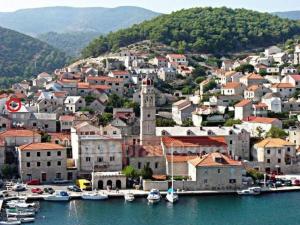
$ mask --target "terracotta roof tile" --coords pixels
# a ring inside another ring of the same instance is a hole
[[[294,88],[295,86],[293,84],[289,83],[276,83],[278,84],[274,84],[273,83],[272,88]]]
[[[231,89],[241,87],[241,83],[237,82],[228,82],[230,83],[226,83],[225,86],[224,84],[222,88],[225,89]]]
[[[0,137],[25,137],[40,136],[40,134],[35,131],[31,130],[13,129],[9,129],[11,130],[5,130],[7,131],[0,132]]]
[[[265,139],[255,144],[256,147],[262,148],[271,147],[269,148],[276,147],[293,146],[294,146],[294,144],[285,140],[278,138],[268,138],[266,139]]]
[[[216,137],[196,136],[174,136],[172,137],[162,137],[162,141],[165,146],[170,147],[189,147],[208,146],[227,146],[227,144],[225,138],[220,136]]]
[[[172,155],[166,155],[166,160],[169,162],[179,163],[188,162],[190,160],[194,159],[198,157],[197,155],[173,155],[173,159],[172,160]]]
[[[248,117],[243,120],[247,122],[258,123],[264,123],[269,124],[274,123],[272,122],[279,120],[276,118],[260,117],[250,116]]]
[[[66,149],[62,146],[57,144],[51,143],[30,143],[32,144],[27,144],[19,146],[18,148],[22,151],[27,150],[27,151],[30,150],[61,150]]]
[[[193,166],[198,167],[207,167],[232,166],[242,166],[242,163],[239,161],[234,160],[223,154],[216,152],[212,153],[210,153],[202,157],[198,157],[189,161]]]
[[[245,99],[241,100],[240,102],[235,105],[235,107],[243,107],[249,104],[252,104],[251,100]]]

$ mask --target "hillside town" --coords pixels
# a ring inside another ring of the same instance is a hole
[[[300,45],[296,45],[293,53],[287,52],[276,46],[272,46],[257,55],[249,55],[243,59],[222,59],[220,67],[206,65],[202,62],[196,62],[193,55],[168,52],[158,55],[137,51],[125,50],[96,58],[81,60],[65,68],[56,69],[52,74],[44,73],[39,74],[33,79],[13,84],[11,89],[3,91],[0,96],[0,138],[1,142],[0,161],[2,176],[8,178],[14,170],[14,178],[18,177],[24,182],[36,180],[43,184],[61,180],[74,181],[80,179],[93,180],[94,189],[125,189],[137,184],[144,190],[155,188],[161,190],[168,190],[172,166],[175,188],[186,191],[209,190],[236,190],[246,186],[253,174],[279,175],[284,174],[300,174],[300,129],[299,125],[300,95]],[[195,89],[186,89],[186,82],[196,78]],[[125,172],[130,169],[134,170],[137,176]],[[197,74],[200,68],[204,68],[201,75]]]

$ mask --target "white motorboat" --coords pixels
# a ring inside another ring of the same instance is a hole
[[[179,198],[177,193],[175,192],[173,188],[170,188],[167,193],[166,197],[167,201],[171,202],[169,203],[174,203],[178,201]]]
[[[108,195],[104,194],[105,193],[100,193],[96,191],[92,192],[86,192],[81,195],[82,199],[87,200],[104,200],[108,199]]]
[[[261,192],[261,188],[259,187],[250,187],[250,188],[242,190],[237,191],[238,194],[241,195],[259,195]]]
[[[0,221],[0,225],[17,225],[21,224],[21,221],[17,220],[12,220],[14,221]]]
[[[34,216],[35,214],[35,212],[31,212],[21,211],[14,209],[7,209],[6,211],[6,215],[9,217],[25,217]]]
[[[34,203],[26,203],[26,201],[24,200],[12,200],[6,203],[9,208],[25,208],[34,207],[37,205]]]
[[[65,191],[56,191],[53,195],[49,195],[44,197],[44,200],[49,201],[69,201],[70,199],[70,198],[69,194]]]
[[[12,187],[13,192],[14,191],[18,191],[16,192],[21,191],[25,191],[27,188],[26,184],[18,183],[16,184]]]
[[[130,202],[134,201],[135,198],[133,193],[125,193],[124,196],[125,200]]]
[[[23,218],[19,218],[22,224],[23,223],[30,223],[35,221],[35,218],[33,217],[21,217]]]
[[[147,199],[149,203],[156,203],[160,201],[161,200],[161,196],[159,190],[155,189],[151,189],[150,193],[148,194]]]

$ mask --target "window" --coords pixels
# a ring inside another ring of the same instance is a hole
[[[34,121],[33,126],[34,127],[38,126],[37,125]]]
[[[110,161],[114,161],[115,159],[115,157],[114,156],[110,156]]]
[[[268,148],[267,153],[268,154],[270,154],[270,150]]]
[[[103,161],[103,157],[98,157],[97,160],[98,162],[102,162]]]
[[[158,162],[155,162],[155,167],[157,170],[159,163]]]
[[[279,163],[281,163],[281,159],[279,157],[278,162]]]
[[[146,116],[149,118],[152,116],[149,114]]]
[[[90,162],[91,158],[90,157],[86,157],[86,162]]]
[[[56,173],[56,177],[57,179],[61,179],[61,173]]]
[[[206,179],[204,179],[204,184],[207,184],[208,182],[208,180]]]
[[[40,167],[41,163],[39,162],[37,162],[37,167]]]
[[[58,151],[57,154],[57,156],[61,156],[61,151]]]
[[[47,166],[50,167],[51,166],[51,162],[47,162]]]
[[[117,131],[113,131],[113,134],[116,135],[117,133]]]
[[[30,162],[27,162],[27,167],[30,167]]]
[[[229,143],[232,144],[232,140],[231,139]]]
[[[103,134],[106,135],[107,135],[107,131],[104,131]]]
[[[40,157],[40,152],[37,152],[37,157]]]
[[[138,169],[141,169],[141,162],[138,162]]]
[[[30,152],[26,152],[26,157],[30,157]]]
[[[48,124],[45,124],[45,128],[48,128]]]
[[[229,183],[232,184],[232,183],[236,183],[236,179],[229,179]]]
[[[279,154],[281,154],[281,150],[279,148],[278,153]]]
[[[221,169],[218,169],[217,172],[220,173],[221,173]]]
[[[287,150],[287,152],[290,152],[290,147],[288,147]],[[295,143],[297,142],[295,141],[294,141]]]
[[[51,152],[47,152],[47,156],[51,156]]]
[[[58,161],[57,164],[57,166],[61,166],[61,161]]]
[[[270,163],[270,159],[267,159],[267,163]]]

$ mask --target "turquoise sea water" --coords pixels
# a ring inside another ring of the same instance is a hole
[[[289,193],[271,194],[256,196],[233,196],[229,195],[209,196],[192,196],[186,197],[180,196],[180,200],[176,204],[172,205],[164,200],[155,205],[148,205],[147,200],[143,198],[139,198],[131,203],[125,203],[123,199],[110,199],[106,201],[90,201],[74,200],[68,203],[41,202],[41,209],[37,216],[35,224],[40,225],[119,225],[117,224],[128,225],[190,225],[194,224],[201,225],[300,225],[300,192]]]

